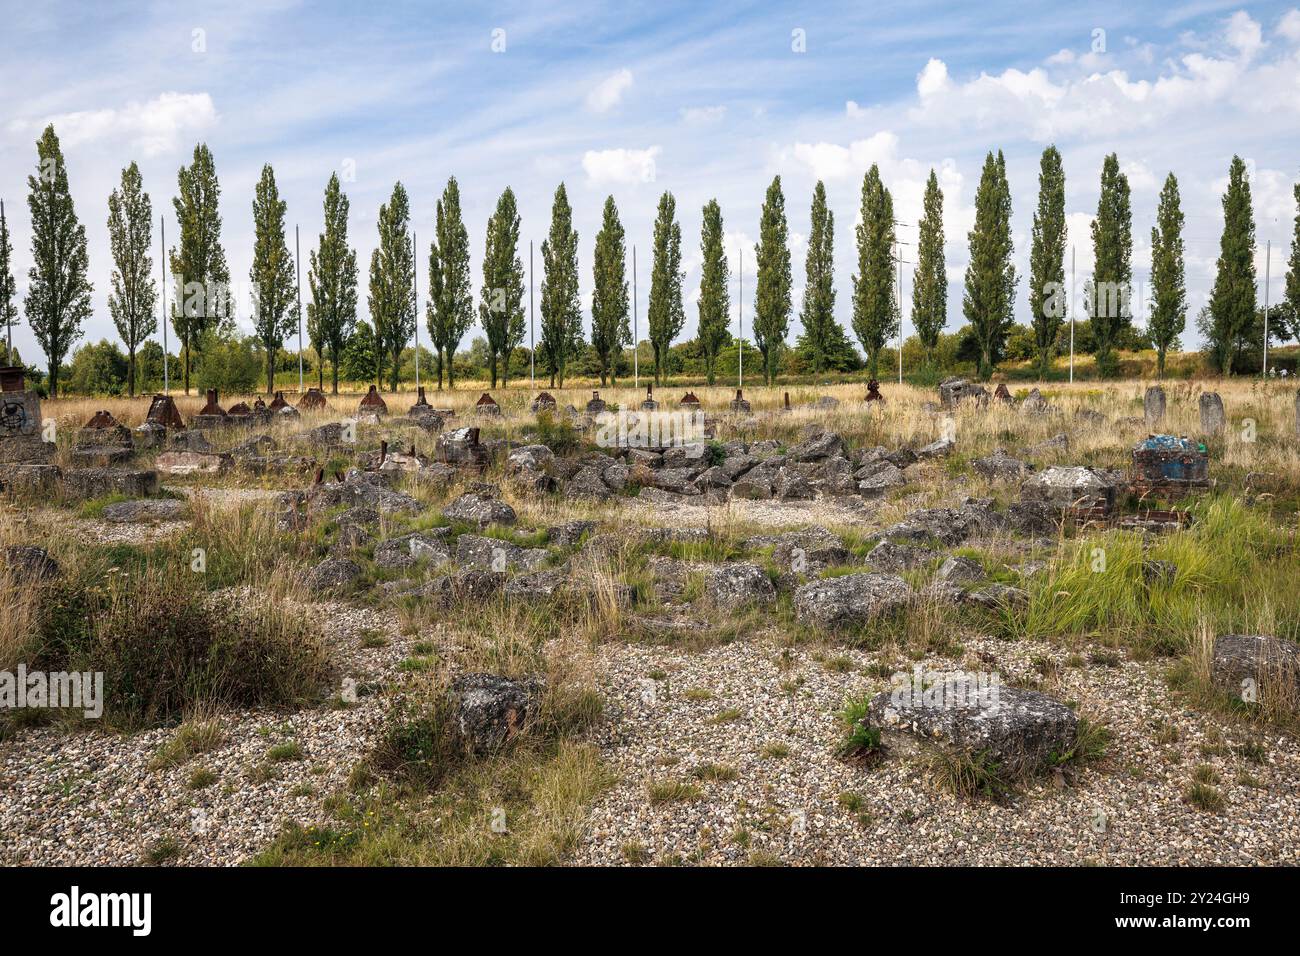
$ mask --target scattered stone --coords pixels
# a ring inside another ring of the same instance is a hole
[[[148,498],[115,502],[105,506],[102,513],[103,519],[109,523],[132,524],[182,520],[189,516],[189,503],[183,500],[170,498]]]
[[[966,401],[972,401],[977,405],[982,406],[987,404],[990,396],[986,388],[959,377],[951,377],[941,382],[938,388],[941,405],[945,408],[951,409]]]
[[[424,560],[433,566],[450,560],[451,552],[445,540],[441,537],[422,532],[413,532],[402,536],[385,540],[375,547],[374,560],[377,565],[386,568],[403,568],[408,567]]]
[[[802,586],[795,591],[794,606],[797,619],[804,625],[827,627],[841,627],[862,624],[902,608],[914,596],[911,587],[897,575],[878,573],[863,573],[818,580]]]
[[[886,461],[882,461],[873,466],[865,466],[858,474],[869,469],[869,473],[856,484],[857,492],[866,498],[876,498],[884,496],[891,489],[904,486],[907,482],[904,474],[898,467]]]
[[[578,520],[547,529],[549,543],[558,547],[573,547],[578,545],[585,536],[592,532],[595,527],[595,521]]]
[[[959,585],[973,583],[985,579],[987,575],[982,565],[977,561],[967,557],[954,555],[947,558],[942,564],[936,573],[936,577],[940,580]]]
[[[499,405],[491,395],[484,391],[475,406],[474,413],[479,416],[488,417],[502,417],[502,411]]]
[[[499,539],[470,534],[461,534],[457,540],[456,561],[463,566],[503,572],[512,567],[519,567],[530,571],[539,570],[549,557],[547,549],[527,549],[513,543]]]
[[[62,572],[57,561],[51,557],[45,548],[28,545],[18,545],[4,548],[0,553],[4,567],[15,580],[39,580],[56,577]]]
[[[208,475],[222,475],[233,467],[234,461],[231,455],[222,453],[187,451],[166,451],[157,455],[154,463],[156,469],[164,475],[173,476],[184,476],[197,474]]]
[[[729,408],[732,413],[743,414],[749,414],[751,411],[751,405],[748,401],[744,399],[742,389],[737,388],[735,397],[729,404]]]
[[[65,491],[70,498],[78,500],[87,500],[118,494],[128,498],[144,498],[156,495],[159,489],[158,474],[155,470],[141,470],[114,468],[67,469],[61,474]]]
[[[951,454],[955,447],[955,442],[953,439],[944,437],[939,439],[924,446],[918,450],[917,455],[919,459],[927,459],[939,457],[946,457]]]
[[[969,603],[994,611],[1000,611],[1010,609],[1021,609],[1029,603],[1029,595],[1027,591],[1016,587],[999,583],[992,583],[979,590],[967,593],[964,599]]]
[[[480,442],[480,430],[476,427],[465,427],[438,435],[435,447],[435,458],[438,462],[462,467],[485,468],[490,458],[488,451]]]
[[[1296,642],[1265,635],[1219,635],[1214,641],[1211,663],[1211,680],[1216,687],[1236,698],[1252,703],[1279,703],[1293,711],[1300,703],[1300,646]]]
[[[463,494],[447,506],[441,514],[450,521],[460,521],[483,527],[492,524],[514,525],[517,519],[516,513],[512,507],[499,499],[495,491],[478,493],[470,492]]]
[[[454,710],[456,725],[463,743],[477,755],[493,754],[530,726],[538,714],[543,686],[539,679],[514,680],[503,676],[484,673],[474,673],[459,676],[452,681],[449,692]]]
[[[1050,764],[1053,758],[1070,752],[1075,744],[1079,718],[1064,704],[1040,692],[1006,686],[986,679],[988,675],[954,673],[928,687],[917,686],[925,679],[919,670],[915,675],[904,675],[892,690],[880,693],[869,701],[863,723],[879,730],[884,747],[905,755],[914,755],[935,747],[969,756],[983,754],[997,763],[1001,771],[1011,774],[1035,772]]]
[[[897,572],[913,569],[932,562],[939,556],[939,552],[923,547],[895,542],[887,539],[877,544],[867,555],[865,561],[873,568],[880,571]]]
[[[1116,492],[1116,483],[1094,469],[1078,466],[1051,466],[1032,476],[1022,485],[1021,494],[1023,501],[1043,501],[1059,509],[1099,507],[1111,508],[1114,504]]]
[[[974,471],[991,481],[1019,481],[1033,468],[1022,461],[1009,455],[1003,448],[996,448],[992,455],[984,458],[974,459],[971,464]]]
[[[350,559],[341,557],[328,557],[309,572],[306,579],[306,585],[313,593],[329,593],[342,591],[352,586],[363,575],[363,569],[358,563]]]
[[[706,578],[706,594],[715,605],[724,611],[733,612],[749,606],[772,604],[777,593],[766,572],[760,566],[750,563],[730,562],[710,568]]]

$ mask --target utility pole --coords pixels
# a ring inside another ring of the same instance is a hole
[[[297,297],[299,353],[299,394],[301,395],[304,391],[303,352],[303,319],[301,297],[301,263],[299,233],[299,226],[295,223],[295,263],[297,271]]]
[[[1074,310],[1076,304],[1075,295],[1075,266],[1076,262],[1075,247],[1072,243],[1071,248],[1071,270],[1069,311],[1070,329],[1069,381],[1072,385],[1074,378],[1074,363],[1075,333]]]
[[[534,281],[533,276],[534,261],[533,256],[533,241],[530,240],[529,248],[530,252],[529,271],[529,327],[530,349],[530,388],[535,389],[535,352],[533,307],[534,309],[533,288]]]
[[[634,289],[633,300],[634,322],[634,340],[633,344],[634,356],[634,388],[639,388],[639,340],[637,288],[637,271],[636,248],[634,244],[633,249],[633,285]]]
[[[162,310],[161,321],[163,336],[164,366],[164,394],[169,394],[168,344],[167,330],[166,259],[165,228],[165,215],[160,214],[160,278],[162,290]]]
[[[1264,330],[1262,374],[1267,378],[1268,370],[1267,360],[1268,356],[1269,318],[1269,303],[1271,256],[1271,238],[1266,243],[1266,274],[1264,294]]]
[[[897,238],[897,234],[895,234],[894,244],[895,248],[893,257],[897,265],[897,296],[899,325],[897,335],[898,367],[898,381],[901,386],[903,382],[902,366],[903,334],[902,281],[901,265],[905,263],[901,258],[901,246],[909,244]],[[894,226],[911,226],[897,220],[892,220]]]
[[[415,382],[417,394],[420,386],[420,369],[419,362],[420,358],[419,347],[419,319],[418,274],[419,270],[417,253],[418,247],[416,232],[413,228],[411,242],[412,246],[413,266],[413,286],[415,317]]]

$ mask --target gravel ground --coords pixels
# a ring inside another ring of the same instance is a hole
[[[306,824],[325,821],[321,799],[343,786],[352,767],[371,749],[384,716],[385,698],[361,696],[351,709],[319,709],[296,712],[248,711],[220,716],[224,739],[216,750],[196,756],[177,768],[154,770],[147,767],[160,746],[173,737],[172,729],[158,729],[127,736],[105,733],[68,732],[56,726],[26,729],[0,746],[0,865],[127,865],[139,863],[162,841],[175,841],[177,850],[167,863],[235,865],[267,845],[287,819]],[[330,622],[342,674],[364,684],[398,679],[397,662],[408,656],[410,637],[401,637],[392,616],[342,604],[319,605],[312,613]],[[268,748],[293,740],[302,748],[302,758],[275,763],[275,778],[256,783],[249,774],[265,763]],[[189,789],[190,776],[201,767],[216,773],[216,783],[199,790]],[[362,647],[363,635],[387,637],[387,647]]]
[[[1110,728],[1114,738],[1102,763],[1040,781],[1005,806],[960,799],[936,789],[914,763],[894,757],[866,767],[833,756],[841,730],[835,717],[845,698],[884,690],[888,682],[862,672],[879,655],[831,648],[821,664],[802,648],[788,652],[772,636],[757,636],[698,654],[676,654],[661,647],[609,644],[600,649],[603,690],[619,717],[607,727],[601,746],[622,781],[594,805],[585,839],[575,857],[579,864],[622,864],[636,859],[716,865],[768,861],[810,865],[1080,865],[1248,865],[1300,863],[1300,796],[1293,785],[1300,767],[1297,742],[1182,710],[1169,695],[1158,662],[1065,669],[1064,652],[1039,644],[1014,645],[990,640],[966,640],[965,649],[1013,678],[1035,675],[1031,657],[1049,657],[1062,666],[1055,693]],[[1198,763],[1210,763],[1220,775],[1227,806],[1222,814],[1201,813],[1182,801],[1182,793]],[[699,798],[650,805],[649,784],[667,781],[692,782]],[[1268,753],[1262,766],[1231,753],[1232,746],[1261,742]],[[735,768],[733,780],[696,779],[692,772],[709,764]],[[1182,737],[1175,743],[1157,743],[1159,720],[1177,723]],[[954,670],[953,660],[929,659],[926,668]],[[788,756],[764,756],[771,744],[788,748]],[[843,805],[845,793],[859,794],[857,810]]]

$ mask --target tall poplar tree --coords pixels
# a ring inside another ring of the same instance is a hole
[[[889,338],[897,333],[900,319],[893,288],[895,227],[892,197],[882,182],[877,164],[873,164],[865,176],[861,192],[861,220],[856,229],[858,260],[858,272],[853,278],[853,328],[865,352],[870,375],[878,376],[880,354]]]
[[[1095,264],[1093,277],[1085,289],[1091,331],[1094,338],[1098,374],[1104,377],[1116,374],[1118,367],[1114,353],[1121,331],[1131,325],[1131,254],[1132,246],[1130,190],[1127,176],[1120,171],[1116,154],[1112,153],[1104,159],[1097,215],[1091,225]]]
[[[313,344],[321,355],[328,350],[332,367],[332,393],[337,394],[342,356],[357,322],[358,268],[356,252],[348,244],[348,221],[350,201],[342,191],[337,174],[332,174],[324,193],[324,230],[318,237],[318,249],[310,253],[309,284],[311,300],[307,307],[309,328]]]
[[[204,143],[195,146],[191,165],[178,170],[178,195],[172,201],[180,229],[179,245],[172,247],[169,253],[171,275],[179,290],[172,304],[171,323],[182,343],[183,387],[188,394],[193,353],[201,350],[205,334],[233,312],[230,296],[230,275],[220,237],[222,223],[219,208],[220,189],[211,152]]]
[[[382,385],[382,368],[388,364],[390,391],[397,392],[402,353],[415,331],[416,309],[414,286],[415,258],[409,235],[410,219],[408,194],[400,181],[395,184],[389,203],[380,206],[378,221],[378,245],[371,257],[368,302],[376,340],[376,385]]]
[[[709,385],[714,384],[718,354],[731,338],[729,330],[729,268],[724,245],[724,225],[720,207],[716,199],[711,199],[703,208],[701,235],[701,252],[702,260],[698,315],[697,337]]]
[[[647,312],[648,333],[653,353],[655,383],[666,377],[669,347],[684,325],[685,320],[682,300],[681,239],[680,224],[675,221],[675,200],[670,192],[665,192],[659,201],[653,239],[651,284]]]
[[[114,262],[108,306],[115,326],[126,348],[128,361],[127,380],[129,396],[134,398],[137,378],[137,351],[145,339],[156,331],[157,321],[153,311],[157,299],[152,260],[149,254],[151,243],[152,207],[149,195],[143,191],[142,178],[137,164],[133,162],[121,172],[121,187],[113,190],[108,201],[109,212],[108,225],[111,252]]]
[[[1228,186],[1222,200],[1224,222],[1214,284],[1210,296],[1208,341],[1214,366],[1222,375],[1234,372],[1234,358],[1244,350],[1244,338],[1256,320],[1255,226],[1253,218],[1250,186],[1244,161],[1235,154],[1230,165]]]
[[[557,188],[553,201],[552,218],[548,236],[542,243],[543,279],[541,289],[541,335],[538,346],[551,373],[551,386],[562,385],[569,360],[576,354],[582,343],[582,320],[579,293],[577,253],[579,236],[572,226],[572,211],[562,182]]]
[[[1065,179],[1061,155],[1053,144],[1043,151],[1040,162],[1038,204],[1033,219],[1030,262],[1029,306],[1038,362],[1039,380],[1045,378],[1051,366],[1057,336],[1066,316],[1066,302],[1064,266],[1067,232],[1065,213]]]
[[[1300,181],[1294,187],[1294,196],[1297,206],[1288,272],[1285,281],[1284,299],[1289,316],[1291,337],[1300,340]],[[0,282],[4,277],[0,275]]]
[[[834,232],[834,216],[827,206],[824,184],[819,180],[815,186],[810,215],[811,225],[805,266],[806,278],[800,319],[804,330],[803,342],[807,353],[812,359],[814,374],[821,374],[827,367],[832,353],[842,338],[834,314],[835,298],[833,248]]]
[[[60,143],[52,125],[48,125],[37,143],[38,161],[37,174],[28,178],[28,203],[32,226],[32,261],[24,306],[30,326],[48,361],[50,397],[57,397],[60,367],[71,346],[81,334],[83,321],[91,314],[92,285],[87,278],[88,259],[85,229],[76,216]]]
[[[467,231],[462,218],[458,184],[453,176],[448,182],[436,207],[435,222],[435,238],[432,244],[429,263],[431,296],[428,324],[431,339],[439,357],[439,388],[442,381],[442,367],[446,367],[448,388],[454,387],[454,357],[461,341],[473,324],[474,318],[470,268],[470,255]],[[432,275],[436,269],[441,274],[436,278]]]
[[[612,195],[605,200],[601,229],[596,236],[594,258],[594,285],[592,297],[592,347],[599,360],[601,385],[615,382],[618,355],[631,343],[632,335],[629,320],[629,302],[626,263],[625,233]]]
[[[521,221],[513,192],[508,186],[498,199],[496,208],[488,223],[483,264],[483,283],[480,296],[479,317],[489,344],[491,387],[495,388],[498,380],[498,362],[502,363],[502,382],[508,381],[509,356],[522,338],[524,327],[524,276],[522,263],[518,255],[518,244]]]
[[[996,159],[992,152],[987,153],[976,195],[976,215],[974,227],[968,234],[970,259],[966,273],[963,312],[972,329],[978,350],[977,370],[980,377],[987,379],[1002,356],[1008,333],[1013,323],[1014,297],[1017,279],[1012,259],[1013,246],[1010,229],[1011,201],[1003,154],[999,150]]]
[[[18,320],[17,296],[16,283],[12,270],[12,242],[3,205],[0,201],[0,324],[4,325],[5,343],[5,365],[14,365],[12,343],[12,327]]]
[[[925,356],[926,367],[933,368],[940,334],[947,322],[947,298],[948,286],[944,247],[943,210],[943,196],[935,171],[931,169],[924,194],[922,217],[919,224],[919,236],[916,267],[914,271],[912,294],[912,316]]]
[[[764,381],[770,385],[774,379],[777,359],[788,333],[792,291],[791,257],[788,245],[788,231],[781,180],[777,175],[768,187],[762,208],[760,224],[760,239],[755,248],[757,269],[754,317],[752,331],[763,361]]]
[[[252,204],[255,236],[253,260],[249,275],[252,286],[254,334],[264,349],[266,356],[267,394],[274,393],[274,378],[277,354],[284,347],[284,339],[296,326],[294,261],[287,247],[285,228],[286,202],[280,198],[271,164],[264,164]]]
[[[1152,263],[1151,272],[1152,294],[1152,308],[1148,324],[1148,335],[1157,353],[1157,375],[1163,379],[1167,353],[1184,329],[1186,321],[1186,302],[1183,229],[1184,216],[1181,210],[1178,183],[1172,171],[1167,177],[1160,195],[1156,221],[1151,233]]]

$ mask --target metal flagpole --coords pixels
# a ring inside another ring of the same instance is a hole
[[[160,215],[160,274],[162,289],[162,313],[161,320],[163,336],[164,366],[164,394],[169,394],[169,373],[167,328],[166,261],[165,228],[165,215]]]
[[[738,375],[738,389],[743,389],[743,246],[738,249]]]
[[[634,244],[633,249],[633,280],[634,292],[633,299],[634,321],[634,388],[639,388],[639,331],[638,314],[636,248]]]
[[[1264,296],[1264,331],[1263,354],[1263,375],[1267,377],[1268,371],[1267,359],[1268,355],[1268,330],[1269,308],[1269,296],[1271,257],[1271,238],[1266,243],[1266,274]]]
[[[412,234],[413,276],[413,285],[415,317],[415,383],[418,395],[420,384],[419,324],[418,267],[417,252],[418,248],[416,232],[413,228]]]
[[[295,256],[297,272],[297,295],[299,354],[299,395],[304,394],[303,348],[303,322],[301,296],[301,262],[300,249],[299,226],[295,224]]]
[[[898,355],[898,383],[902,386],[903,378],[903,327],[901,273],[902,262],[901,257],[901,250],[896,238],[897,282],[898,309],[899,325],[897,341]]]
[[[1076,304],[1075,295],[1075,246],[1071,244],[1071,264],[1070,301],[1068,305],[1070,312],[1070,348],[1069,371],[1069,382],[1073,384],[1074,368],[1074,334],[1075,330],[1074,315],[1074,308]]]
[[[529,326],[530,348],[530,388],[535,389],[535,355],[534,332],[534,289],[534,279],[533,272],[534,268],[533,247],[533,241],[530,239],[529,288]]]

